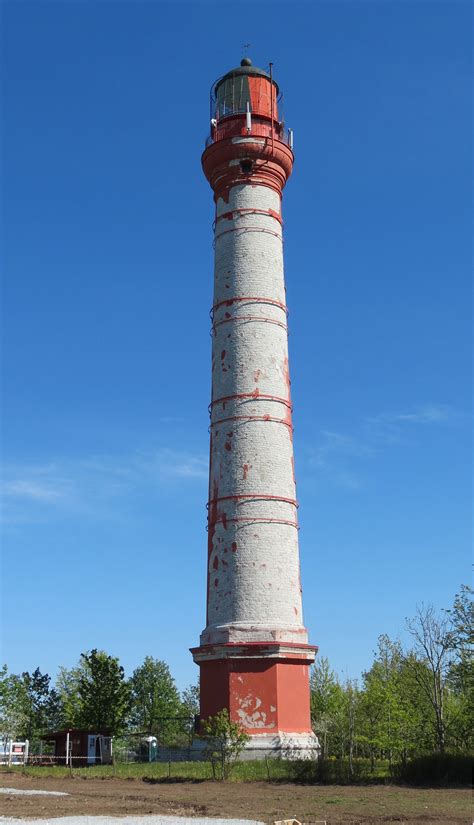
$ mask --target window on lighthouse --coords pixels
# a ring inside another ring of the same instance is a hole
[[[236,112],[246,112],[248,102],[251,111],[251,101],[249,83],[247,76],[235,76],[227,79],[218,87],[217,94],[217,111],[219,118],[221,118]]]

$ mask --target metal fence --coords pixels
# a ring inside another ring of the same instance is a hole
[[[246,137],[253,137],[266,138],[271,142],[271,128],[270,124],[253,125],[249,134],[245,134]],[[293,150],[293,146],[294,134],[292,129],[288,129],[282,128],[277,134],[276,130],[274,136],[275,140],[283,143]],[[229,136],[224,126],[220,130],[218,126],[213,129],[213,133],[205,137],[205,148]]]
[[[23,765],[27,764],[29,757],[29,741],[16,741],[9,739],[2,739],[0,746],[0,765],[6,765],[10,767],[16,765]]]
[[[88,745],[87,749],[71,738],[69,732],[65,732],[65,738],[57,742],[47,738],[21,741],[16,741],[5,736],[0,741],[0,765],[12,766],[19,765],[51,766],[60,765],[72,767],[81,767],[110,764],[114,762],[134,763],[188,761],[201,757],[192,750],[195,736],[196,718],[192,716],[166,716],[157,718],[149,731],[139,731],[127,732],[120,736],[89,735],[88,740],[94,739],[93,748]]]

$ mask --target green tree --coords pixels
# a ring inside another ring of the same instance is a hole
[[[55,685],[56,692],[59,698],[60,716],[59,727],[75,727],[80,726],[82,717],[82,702],[80,692],[80,678],[85,675],[86,665],[81,661],[77,666],[70,669],[60,666]]]
[[[194,685],[190,685],[183,691],[181,699],[184,713],[192,717],[198,716],[200,712],[200,688],[198,683]]]
[[[363,674],[363,688],[360,698],[361,729],[359,735],[359,741],[363,747],[369,754],[372,772],[374,771],[376,755],[382,750],[382,724],[386,699],[386,692],[384,682],[382,678],[380,663],[374,663],[371,669]]]
[[[195,733],[195,721],[200,717],[200,688],[199,683],[190,686],[184,690],[181,697],[183,710],[184,715],[188,717],[188,735],[190,744],[193,741]]]
[[[473,749],[474,737],[474,660],[473,656],[474,636],[474,603],[472,598],[473,590],[467,585],[462,585],[460,591],[455,597],[453,607],[445,612],[450,616],[455,640],[454,659],[450,666],[446,681],[448,692],[446,700],[450,723],[448,731],[450,749],[469,751]]]
[[[387,635],[381,635],[379,639],[374,661],[370,669],[363,674],[363,688],[360,698],[360,726],[358,741],[362,750],[371,759],[371,769],[374,769],[376,757],[388,758],[390,764],[400,761],[406,761],[422,744],[426,738],[427,719],[429,715],[429,709],[425,698],[420,693],[412,677],[399,641],[391,641]]]
[[[26,671],[20,675],[8,673],[5,665],[0,673],[0,704],[1,724],[4,736],[33,740],[55,724],[58,718],[59,704],[59,698],[54,688],[50,688],[50,678],[48,674],[42,674],[38,667],[32,674]]]
[[[311,719],[313,730],[318,734],[321,748],[321,758],[326,758],[330,752],[331,739],[334,735],[335,722],[340,705],[341,693],[340,687],[334,672],[330,667],[329,660],[325,657],[319,657],[312,669],[310,681]]]
[[[453,607],[445,611],[451,617],[453,630],[455,634],[456,647],[460,654],[461,659],[464,655],[472,661],[474,640],[474,602],[472,596],[474,592],[472,588],[468,585],[462,584],[460,592],[455,595]]]
[[[430,704],[432,710],[436,750],[443,754],[445,750],[447,733],[450,721],[447,714],[450,705],[446,702],[447,694],[447,681],[455,660],[455,652],[457,644],[457,635],[449,616],[441,617],[436,614],[434,608],[430,605],[418,608],[416,616],[407,620],[407,628],[413,640],[413,648],[405,658],[406,664],[421,693]]]
[[[31,674],[27,671],[22,673],[21,677],[27,722],[24,731],[24,736],[30,740],[34,739],[53,726],[57,718],[58,708],[58,697],[55,690],[50,688],[51,680],[49,674],[42,674],[38,667]]]
[[[227,709],[223,709],[214,716],[209,717],[203,724],[203,733],[207,740],[206,757],[211,762],[214,778],[218,777],[221,781],[228,779],[233,766],[250,738],[240,724],[231,721]],[[216,775],[216,767],[218,772]]]
[[[0,735],[4,740],[20,738],[24,736],[28,726],[28,699],[25,686],[20,677],[14,674],[9,674],[7,666],[5,664],[0,671]]]
[[[124,730],[130,707],[130,688],[125,679],[124,671],[117,658],[109,655],[103,651],[93,650],[89,653],[82,653],[80,660],[82,665],[78,689],[80,704],[80,722],[83,727],[95,730],[108,729],[112,735],[116,735]]]
[[[346,718],[347,741],[349,765],[349,780],[354,780],[354,750],[356,746],[360,699],[360,693],[356,681],[347,679],[344,688],[344,710]]]
[[[130,722],[138,730],[156,735],[161,744],[170,744],[185,727],[182,717],[186,715],[183,709],[179,693],[167,664],[163,661],[147,656],[142,665],[133,672],[130,682],[131,692],[131,705]]]

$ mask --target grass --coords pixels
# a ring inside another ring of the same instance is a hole
[[[4,772],[10,771],[29,776],[79,777],[84,778],[100,778],[104,779],[115,776],[124,779],[143,779],[157,782],[176,781],[207,781],[213,778],[211,765],[207,762],[176,762],[166,763],[156,762],[154,763],[116,763],[115,766],[110,765],[73,768],[71,773],[70,768],[63,765],[53,766],[36,766],[0,768]],[[231,773],[230,781],[237,782],[268,781],[305,783],[314,781],[314,777],[308,769],[311,765],[270,758],[266,761],[254,761],[236,762]],[[388,763],[382,762],[376,764],[376,771],[372,774],[364,771],[363,781],[379,783],[389,780]],[[339,784],[332,770],[330,777],[334,784]]]
[[[156,762],[154,763],[118,763],[114,766],[110,765],[72,768],[72,776],[86,778],[106,778],[115,776],[122,778],[159,780],[206,781],[213,778],[211,765],[207,762],[178,762],[164,763]],[[257,781],[268,780],[267,768],[265,762],[253,762],[237,763],[233,768],[231,779],[235,781]],[[69,777],[71,773],[70,768],[63,765],[55,766],[35,766],[2,768],[2,772],[11,772],[31,776],[42,776]],[[271,779],[291,779],[286,764],[277,760],[268,760]]]

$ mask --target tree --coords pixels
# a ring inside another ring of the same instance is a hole
[[[180,696],[167,664],[163,661],[147,656],[142,665],[133,672],[130,682],[131,692],[131,706],[130,721],[135,728],[146,733],[152,733],[158,737],[161,744],[169,744],[184,727],[180,718],[184,715]]]
[[[25,737],[31,740],[47,730],[54,722],[57,709],[57,695],[55,691],[50,689],[50,675],[42,674],[38,666],[32,674],[27,671],[22,673],[21,680],[24,689],[25,709],[27,720],[26,728],[24,732]]]
[[[80,703],[80,722],[82,726],[99,731],[103,729],[108,729],[112,735],[117,735],[124,729],[130,706],[130,688],[125,679],[124,670],[116,658],[94,648],[90,653],[81,654],[82,671],[79,678],[78,692]]]
[[[360,696],[361,728],[359,740],[363,746],[367,747],[369,752],[372,772],[375,768],[375,760],[376,752],[382,748],[382,724],[386,699],[386,692],[381,672],[380,663],[374,663],[370,671],[363,673],[364,688]]]
[[[214,716],[209,717],[203,724],[203,731],[207,740],[206,755],[211,763],[214,777],[216,779],[216,766],[220,773],[219,777],[222,781],[228,779],[233,766],[250,738],[248,734],[244,731],[240,724],[231,721],[227,709],[223,709]]]
[[[25,687],[20,677],[13,674],[8,674],[8,669],[6,665],[1,668],[0,675],[0,735],[4,742],[10,739],[21,738],[28,725],[28,712],[27,699]]]
[[[56,691],[59,698],[60,716],[59,727],[76,727],[81,724],[82,710],[82,703],[79,691],[81,677],[85,672],[85,664],[82,662],[75,667],[68,669],[60,666],[55,686]]]
[[[460,592],[455,597],[453,607],[445,611],[451,620],[455,646],[455,660],[452,664],[450,677],[450,681],[461,691],[469,692],[473,691],[474,673],[474,602],[472,598],[473,590],[467,585],[462,585]]]
[[[329,753],[329,743],[334,732],[334,725],[340,703],[340,688],[335,673],[330,667],[329,660],[325,657],[320,657],[312,669],[310,681],[311,716],[312,728],[320,736],[321,752],[321,758],[326,758]]]
[[[393,641],[386,635],[381,635],[378,641],[378,649],[375,662],[371,670],[372,675],[379,688],[382,705],[382,711],[378,728],[378,743],[383,755],[388,757],[390,767],[395,760],[406,760],[407,756],[410,751],[412,741],[418,741],[415,732],[418,718],[417,711],[418,707],[416,693],[406,667],[402,648],[399,641]]]
[[[359,702],[359,691],[356,681],[347,679],[345,686],[344,695],[345,701],[344,703],[347,722],[349,767],[349,778],[352,782],[354,778],[354,748],[356,740],[356,731]]]
[[[4,736],[33,740],[55,724],[58,717],[59,705],[59,699],[55,690],[50,688],[50,678],[48,674],[42,674],[38,667],[32,674],[25,670],[21,675],[13,674],[8,675],[6,666],[3,666],[0,676],[0,690],[1,724]]]
[[[200,688],[199,684],[191,685],[182,692],[182,705],[184,714],[188,717],[188,733],[190,744],[193,740],[196,728],[195,723],[196,719],[199,719],[200,711]]]
[[[184,712],[191,717],[195,717],[199,715],[200,711],[200,688],[199,684],[191,685],[182,692],[182,704]]]
[[[474,605],[472,597],[473,591],[468,585],[462,585],[460,591],[455,597],[453,607],[446,611],[451,620],[455,639],[455,655],[447,677],[448,694],[447,698],[448,716],[451,720],[449,731],[451,748],[468,751],[472,749],[474,734],[474,660],[473,656],[474,634]]]
[[[474,644],[474,602],[472,598],[473,590],[469,585],[461,585],[461,589],[459,593],[455,595],[453,608],[444,611],[451,616],[452,620],[453,629],[455,633],[457,647],[461,652],[466,653],[472,658],[472,648]]]
[[[457,637],[449,616],[441,617],[436,615],[433,605],[418,607],[416,616],[412,619],[407,619],[407,628],[414,641],[414,647],[405,658],[406,665],[414,680],[432,708],[434,718],[435,740],[436,749],[443,754],[445,750],[447,728],[446,707],[446,697],[447,679],[453,664]]]

